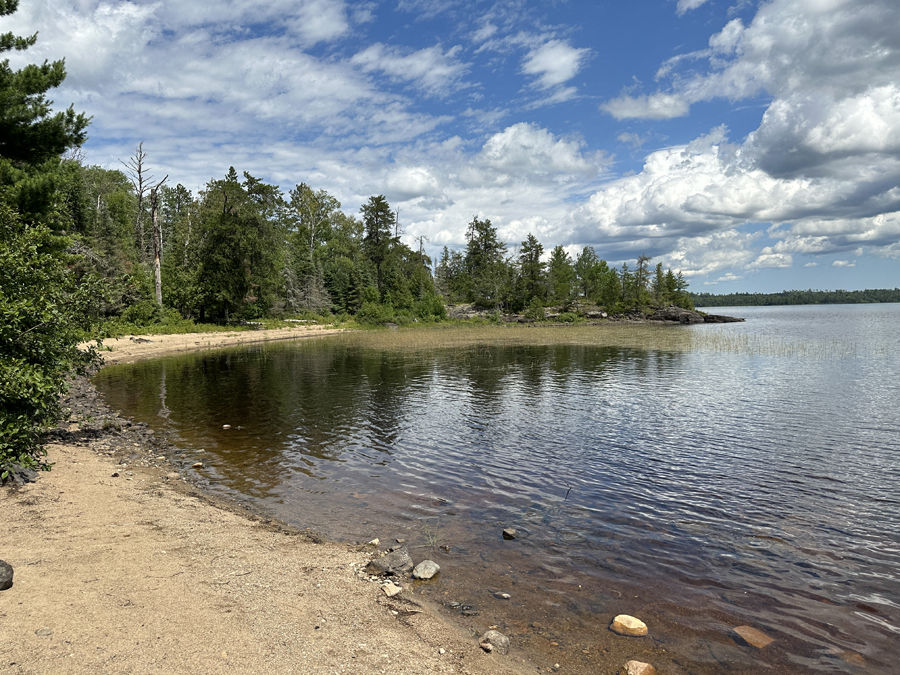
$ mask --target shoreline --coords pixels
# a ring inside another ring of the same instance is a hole
[[[66,423],[51,432],[46,446],[53,469],[34,482],[0,489],[0,504],[7,521],[0,557],[14,567],[13,586],[0,594],[0,672],[18,673],[336,673],[466,673],[488,675],[534,673],[542,670],[514,647],[509,655],[487,654],[479,646],[479,640],[441,617],[436,606],[417,592],[429,583],[403,579],[403,593],[391,599],[362,571],[376,549],[326,540],[316,533],[295,528],[236,501],[207,492],[183,480],[170,461],[172,448],[144,425],[116,416],[85,378],[74,382],[67,400],[87,423]],[[106,366],[190,351],[333,334],[341,330],[303,327],[248,333],[150,336],[147,342],[119,338],[114,352],[102,352]]]

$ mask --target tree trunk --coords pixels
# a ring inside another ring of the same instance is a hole
[[[163,307],[161,285],[161,239],[158,221],[158,186],[151,190],[151,209],[153,240],[154,260],[155,296],[157,304],[161,308]]]

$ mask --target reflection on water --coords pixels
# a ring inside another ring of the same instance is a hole
[[[611,613],[624,611],[653,619],[655,638],[687,672],[752,672],[766,664],[798,672],[890,672],[900,631],[897,569],[900,562],[900,427],[896,356],[866,346],[897,334],[900,312],[875,309],[839,329],[838,307],[786,313],[782,308],[756,308],[756,328],[802,341],[804,322],[817,327],[815,338],[863,345],[866,358],[794,358],[710,349],[661,350],[596,346],[589,337],[560,344],[458,343],[452,348],[373,344],[358,338],[332,339],[181,357],[103,370],[96,381],[112,406],[176,434],[180,447],[202,451],[214,487],[247,495],[283,519],[347,540],[402,537],[417,545],[443,543],[450,551],[427,551],[445,567],[441,589],[485,602],[474,589],[516,591],[500,620],[522,640],[536,639],[535,617],[560,640],[597,650]],[[739,647],[729,629],[743,624],[760,627],[778,640],[763,652]],[[522,535],[513,548],[498,537],[499,527],[514,526]],[[753,328],[753,316],[746,324],[722,326],[738,335]]]

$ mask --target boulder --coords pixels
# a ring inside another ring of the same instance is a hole
[[[12,566],[4,561],[0,560],[0,590],[8,590],[12,585],[14,572]]]
[[[638,619],[632,616],[622,614],[615,617],[609,629],[623,636],[646,636],[648,633],[648,629],[645,623]]]
[[[508,637],[496,630],[489,630],[483,634],[480,641],[482,648],[489,652],[495,652],[502,655],[508,654],[510,642]],[[491,649],[485,649],[484,645],[489,645]]]
[[[412,572],[412,577],[415,579],[421,579],[425,580],[433,578],[440,570],[440,566],[436,563],[430,560],[425,560],[416,565]]]
[[[650,664],[633,660],[629,660],[620,671],[621,675],[657,675],[657,671],[655,667]]]
[[[410,556],[407,547],[402,548],[370,561],[366,568],[366,573],[377,575],[399,575],[408,572],[414,567]]]

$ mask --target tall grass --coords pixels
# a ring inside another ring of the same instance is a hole
[[[671,352],[701,352],[825,359],[841,359],[859,356],[857,344],[840,341],[798,341],[771,335],[732,331],[711,326],[691,327],[622,324],[595,326],[559,326],[547,327],[512,325],[408,327],[391,330],[351,332],[328,338],[359,347],[410,351],[440,348],[461,348],[479,345],[492,346],[539,346],[562,345],[627,348]]]

